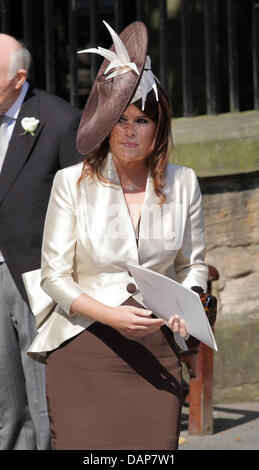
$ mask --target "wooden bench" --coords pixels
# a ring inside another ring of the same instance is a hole
[[[181,353],[181,361],[186,364],[189,374],[189,383],[185,392],[185,402],[189,407],[188,432],[192,435],[205,435],[213,433],[213,359],[214,357],[213,350],[204,344],[192,338],[191,342],[188,346],[189,350]],[[211,283],[219,278],[218,272],[213,266],[209,266],[208,289],[208,293],[211,293]]]

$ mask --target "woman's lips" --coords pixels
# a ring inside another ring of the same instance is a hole
[[[133,148],[137,147],[138,144],[137,143],[127,142],[123,142],[123,144],[124,146],[129,148]]]

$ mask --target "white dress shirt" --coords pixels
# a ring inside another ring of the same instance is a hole
[[[29,86],[29,84],[26,80],[22,87],[21,91],[18,97],[12,106],[6,111],[5,115],[11,118],[9,122],[8,127],[9,141],[10,141],[15,124],[26,94],[28,90]]]

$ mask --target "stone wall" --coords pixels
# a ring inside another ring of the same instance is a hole
[[[219,350],[214,356],[214,403],[253,400],[259,400],[259,369],[257,359],[259,355],[259,112],[249,112],[220,116],[173,120],[174,150],[172,161],[194,168],[199,178],[202,192],[207,250],[206,263],[215,266],[219,273],[219,280],[212,283],[212,292],[218,297],[218,313],[215,334]]]
[[[215,383],[214,398],[216,402],[225,401],[259,399],[259,368],[257,362],[259,354],[259,210],[259,172],[242,175],[199,179],[203,195],[203,202],[207,251],[206,261],[217,268],[219,275],[219,280],[212,283],[212,293],[216,295],[218,300],[218,315],[215,334],[219,349],[215,356]]]
[[[217,293],[219,301],[219,310],[221,315],[226,318],[233,315],[244,315],[244,319],[259,318],[259,172],[249,173],[250,174],[206,179],[199,179],[203,196],[204,217],[206,230],[207,262],[215,266],[219,273],[219,280],[214,283],[214,289]]]

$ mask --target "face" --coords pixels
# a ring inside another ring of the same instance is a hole
[[[14,97],[16,96],[14,92],[13,81],[14,80],[8,80],[6,75],[4,75],[0,74],[0,113],[2,114],[4,113],[11,107],[15,100]]]
[[[156,122],[152,121],[145,113],[140,110],[133,104],[126,109],[113,129],[109,137],[110,150],[114,159],[123,163],[137,162],[145,160],[151,151],[153,146],[156,128]]]
[[[0,114],[5,113],[13,104],[16,100],[21,90],[21,88],[26,78],[26,72],[23,70],[19,71],[16,76],[12,79],[8,78],[9,63],[10,53],[10,40],[4,35],[0,35]]]

